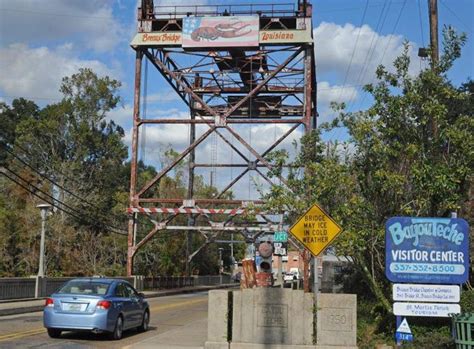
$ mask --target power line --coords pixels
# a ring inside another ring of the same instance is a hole
[[[389,0],[387,11],[384,16],[386,1],[383,6],[375,29],[371,39],[371,42],[362,66],[356,83],[360,86],[364,86],[362,83],[364,75],[366,74],[369,66],[369,63],[373,56],[378,42],[381,37],[377,34],[383,28],[386,19],[390,10],[391,2]],[[350,98],[351,107],[355,102],[355,91]]]
[[[354,47],[352,51],[351,57],[347,68],[346,71],[343,83],[343,89],[346,84],[347,79],[349,74],[352,63],[355,53],[358,43],[360,36],[360,35],[367,11],[369,0],[366,0],[366,4],[364,10],[360,25],[357,35]],[[340,100],[341,96],[342,96],[343,90],[341,90],[338,100]]]
[[[10,154],[23,164],[51,183],[57,187],[61,189],[78,199],[84,203],[88,204],[88,205],[100,210],[100,208],[96,205],[81,197],[63,186],[60,185],[49,177],[45,175],[39,170],[28,163],[12,151],[10,146],[0,141],[0,145],[3,145],[6,150]],[[21,149],[26,153],[30,155],[25,149],[17,145]],[[122,217],[116,215],[112,215],[117,219],[121,219]],[[67,178],[62,172],[56,171],[61,174]],[[99,215],[102,217],[107,217],[103,215]],[[77,184],[80,182],[76,180]],[[52,168],[48,167],[50,170]]]
[[[80,221],[84,220],[80,217],[57,205],[56,204],[54,200],[46,199],[47,198],[41,196],[27,186],[19,182],[5,173],[5,171],[1,170],[3,171],[0,171],[4,176],[16,184],[24,189],[28,192],[56,208],[74,217]],[[31,184],[27,182],[29,186]]]
[[[421,5],[421,0],[417,0],[418,4],[419,20],[420,28],[420,32],[422,44],[422,48],[423,47],[425,46],[424,42],[423,25],[422,18],[423,18],[422,14]]]
[[[404,1],[401,7],[395,23],[390,34],[388,35],[389,39],[385,47],[381,58],[378,65],[377,66],[381,65],[382,63],[388,48],[390,44],[394,34],[397,27],[407,1],[408,0],[404,0]],[[362,106],[366,98],[367,94],[364,94],[362,101],[358,104]],[[373,78],[371,83],[375,82],[375,78]],[[374,49],[375,51],[375,46]]]
[[[397,18],[393,28],[392,31],[391,35],[389,35],[389,39],[386,45],[381,58],[379,65],[382,64],[383,58],[384,60],[385,55],[393,37],[397,27],[402,14],[405,6],[407,2],[407,0],[404,0],[404,1],[401,7]]]
[[[38,170],[23,160],[15,154],[8,149],[6,149],[9,153],[26,166],[54,185],[70,194],[78,199],[84,203],[84,202],[93,207],[97,209],[101,209],[100,208],[77,195],[66,188],[64,188],[48,177],[44,175]],[[89,213],[85,211],[80,212],[76,209],[72,207],[65,204],[57,199],[46,193],[44,194],[50,196],[54,200],[56,200],[65,206],[79,214],[84,214],[88,215]],[[107,220],[110,218],[96,211],[95,216]],[[121,228],[115,226],[110,224],[106,223],[107,226],[113,229],[117,230],[121,230]],[[11,170],[6,167],[7,170],[13,173],[18,176],[20,176]],[[116,215],[115,218],[119,218]],[[39,188],[36,189],[40,190]]]
[[[27,185],[22,184],[13,178],[8,175],[5,171],[1,171],[1,173],[14,182],[32,194],[36,196],[57,208],[62,211],[76,218],[81,222],[96,223],[93,225],[97,225],[97,222],[92,221],[88,216],[88,218],[84,218],[83,213],[74,208],[70,206],[34,185],[29,181],[21,176],[17,173],[6,166],[2,167]],[[100,224],[105,228],[111,232],[123,235],[129,234],[123,230],[119,228],[115,227],[105,224]],[[36,193],[39,192],[50,199],[43,197]],[[31,187],[35,189],[35,191],[32,190],[28,187]],[[66,207],[67,209],[63,208]]]
[[[467,31],[472,33],[472,29],[469,29],[469,26],[465,23],[464,22],[448,5],[442,0],[440,0],[441,4],[459,21],[465,28]]]

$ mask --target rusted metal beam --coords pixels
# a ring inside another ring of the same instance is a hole
[[[248,95],[246,96],[230,109],[225,115],[225,117],[229,116],[244,103],[250,98],[255,95],[276,75],[290,62],[297,57],[302,50],[302,48],[299,48],[274,70],[262,81],[254,88],[250,91]]]
[[[295,125],[288,130],[273,143],[267,150],[262,153],[262,156],[265,156],[270,152],[277,146],[292,133],[295,129],[299,127],[299,124]]]
[[[208,168],[212,167],[229,168],[244,168],[249,167],[248,163],[246,164],[220,164],[200,163],[195,163],[191,166],[196,167]],[[265,165],[259,164],[255,164],[256,167],[266,167]],[[290,165],[283,165],[283,167],[293,167]]]
[[[304,116],[303,116],[306,132],[309,132],[312,128],[312,113],[313,109],[312,100],[313,93],[312,88],[313,88],[312,83],[313,74],[312,73],[312,58],[311,54],[312,46],[308,46],[305,50],[304,64],[305,68],[304,76],[305,82],[304,106],[305,108]]]
[[[194,199],[195,204],[208,204],[231,205],[238,205],[245,206],[251,203],[255,205],[259,205],[265,202],[261,200],[236,200],[220,199],[217,198],[213,199]],[[174,204],[182,204],[184,199],[168,198],[139,198],[138,201],[142,203],[153,203]]]
[[[170,76],[189,94],[202,105],[203,108],[211,115],[213,115],[217,118],[225,118],[217,113],[203,101],[201,97],[192,90],[191,88],[181,81],[181,79],[162,62],[156,58],[156,63],[164,72]],[[227,125],[222,126],[229,131],[243,146],[266,166],[271,170],[273,166],[267,162],[260,154],[243,139],[240,135]],[[251,94],[257,93],[267,81],[271,79],[275,75],[289,62],[301,52],[301,48],[286,59],[282,65],[270,74],[265,80],[252,90]],[[202,119],[206,121],[206,124],[214,130],[216,128],[213,125],[201,116]],[[240,105],[250,97],[248,96],[235,105],[239,105]],[[286,184],[286,180],[279,175],[279,179]],[[140,196],[145,191],[142,189],[139,194]],[[228,112],[226,116],[230,115],[232,112]],[[221,133],[216,130],[217,134]],[[146,190],[150,187],[148,186],[145,190]],[[231,110],[235,108],[234,106]]]
[[[171,79],[159,69],[158,68],[156,64],[154,55],[147,50],[144,51],[144,52],[146,56],[152,64],[160,73],[164,79],[168,81],[169,84],[175,91],[183,101],[184,102],[190,107],[189,101],[188,100],[184,94],[173,84]]]
[[[174,161],[161,171],[151,180],[147,183],[144,186],[138,193],[138,196],[142,196],[145,192],[165,175],[178,163],[186,156],[197,146],[204,140],[217,128],[213,126],[202,135],[192,144],[183,151]]]
[[[229,118],[226,120],[227,124],[300,124],[304,122],[304,120],[299,118],[297,119],[270,119],[266,118],[256,119],[251,119],[243,117],[239,119]],[[209,124],[209,122],[214,125],[214,120],[207,121],[195,119],[141,119],[138,124]]]
[[[223,196],[227,191],[228,190],[244,176],[249,170],[247,167],[241,174],[240,174],[235,178],[222,190],[221,191],[217,196],[217,198],[219,198]]]
[[[138,123],[140,107],[141,70],[142,66],[143,51],[137,49],[136,53],[135,64],[135,74],[134,97],[133,124],[132,133],[131,168],[129,203],[131,207],[137,205],[136,197],[137,173],[138,147],[139,124]],[[127,275],[130,276],[133,274],[133,258],[135,222],[134,216],[130,216],[128,224],[128,236],[127,243],[128,247],[127,254]]]

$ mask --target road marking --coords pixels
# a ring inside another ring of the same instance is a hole
[[[158,312],[165,310],[187,306],[195,304],[203,303],[207,301],[207,298],[204,299],[192,300],[182,302],[178,302],[150,307],[150,310]],[[37,328],[31,330],[19,332],[12,333],[0,336],[0,342],[3,341],[15,339],[34,335],[43,333],[47,332],[45,328]],[[129,348],[131,346],[127,346],[122,349]]]
[[[12,333],[5,335],[0,336],[0,341],[4,341],[14,339],[30,336],[43,333],[47,331],[46,330],[45,328],[36,328],[36,329],[20,332]]]
[[[203,303],[207,301],[207,299],[201,299],[197,300],[193,300],[168,304],[155,306],[150,308],[151,311],[160,311],[169,309],[176,308],[184,306],[196,304]]]
[[[150,310],[159,312],[160,311],[169,309],[182,307],[184,306],[202,303],[207,302],[207,298],[203,299],[193,300],[188,301],[172,303],[172,304],[159,305],[154,307],[150,307]],[[129,345],[127,345],[121,348],[122,349],[130,349],[135,347],[139,344],[149,340],[153,338],[158,336],[162,334],[158,334],[158,335],[150,337],[145,338],[142,340]]]

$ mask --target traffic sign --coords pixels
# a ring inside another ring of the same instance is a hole
[[[290,228],[289,232],[297,239],[311,252],[313,256],[318,256],[336,237],[343,229],[321,208],[315,203],[304,215],[300,217],[298,221]]]
[[[273,241],[276,242],[287,242],[288,240],[288,235],[286,231],[278,231],[274,233],[274,236]]]
[[[413,335],[411,334],[400,332],[396,332],[396,340],[397,342],[406,341],[413,341]]]
[[[411,334],[412,333],[407,321],[405,317],[402,322],[400,324],[397,329],[397,332],[406,333]]]
[[[285,256],[287,255],[288,245],[287,243],[281,242],[275,242],[273,243],[274,251],[274,255],[281,256]]]
[[[395,336],[397,344],[397,345],[401,345],[402,341],[413,341],[413,335],[409,326],[406,318],[404,318],[401,322],[401,317],[397,315],[397,324]]]

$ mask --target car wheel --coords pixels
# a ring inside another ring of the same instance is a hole
[[[142,323],[138,328],[138,329],[140,332],[144,332],[148,330],[149,329],[149,325],[150,317],[149,312],[148,310],[144,312],[143,316]]]
[[[58,329],[51,328],[47,328],[47,330],[49,337],[54,338],[58,338],[62,335],[61,334],[62,331]]]
[[[111,334],[111,338],[114,340],[119,340],[122,338],[123,332],[123,321],[122,316],[119,316],[116,321],[115,327],[112,333]]]

